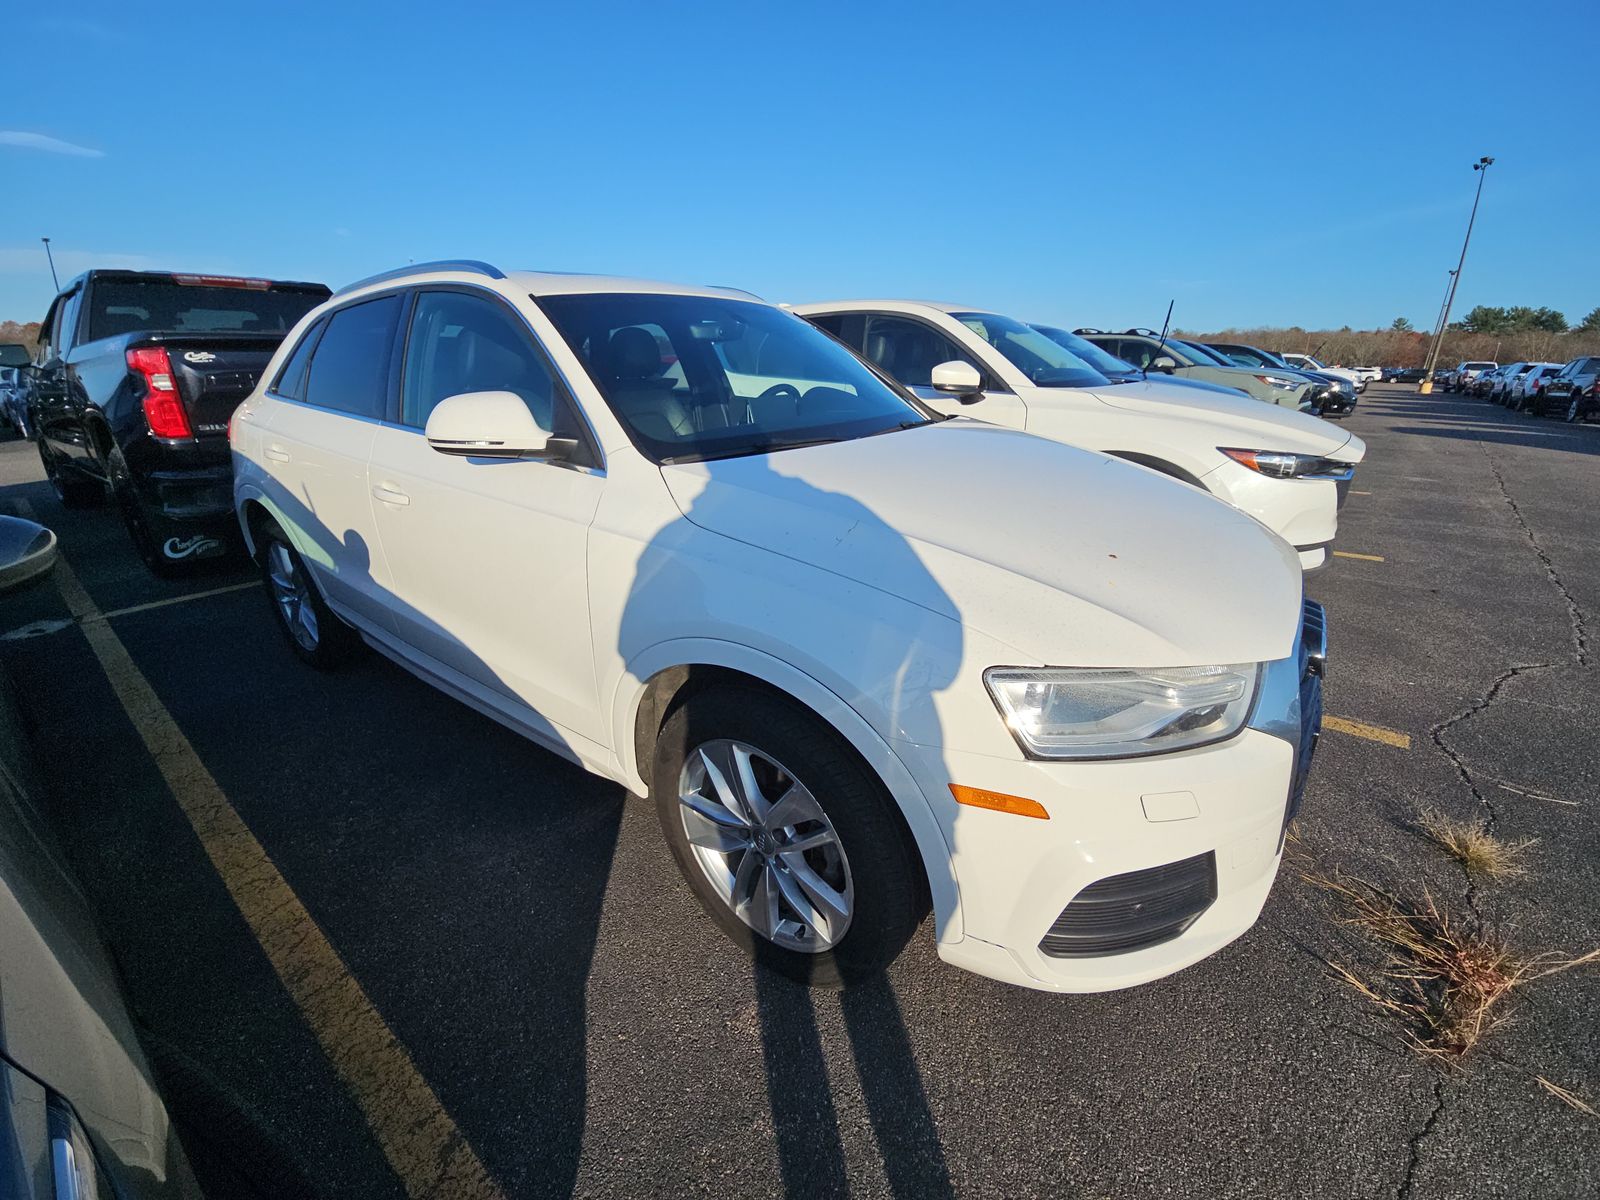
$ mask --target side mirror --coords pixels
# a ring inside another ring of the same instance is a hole
[[[21,343],[0,343],[0,367],[23,367],[29,364],[31,360],[31,356],[26,346]]]
[[[425,435],[430,447],[441,453],[465,457],[510,459],[533,458],[555,459],[564,457],[576,449],[576,443],[570,439],[555,438],[539,426],[520,397],[508,391],[483,391],[458,394],[445,398],[433,409],[426,423]]]
[[[11,516],[0,516],[0,593],[10,592],[47,574],[54,566],[58,553],[57,537],[51,530],[34,522]]]
[[[1176,360],[1166,355],[1159,355],[1151,361],[1149,369],[1164,373],[1173,373],[1178,367]]]
[[[982,392],[982,378],[978,370],[968,362],[953,360],[933,366],[931,373],[931,385],[936,390],[954,395],[964,402],[974,402]]]

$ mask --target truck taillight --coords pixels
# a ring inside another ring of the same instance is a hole
[[[192,431],[174,380],[167,349],[160,347],[127,350],[126,357],[128,368],[142,379],[146,392],[142,404],[152,434],[164,438],[187,438],[192,436]]]

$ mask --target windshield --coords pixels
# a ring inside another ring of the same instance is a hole
[[[279,288],[251,280],[251,285],[209,286],[156,276],[150,279],[94,279],[90,289],[89,341],[135,332],[264,332],[285,334],[309,311],[328,297],[326,288]]]
[[[1198,343],[1168,337],[1168,346],[1177,345],[1183,348],[1201,365],[1215,365],[1233,367],[1235,364],[1216,351]]]
[[[770,305],[729,299],[668,294],[592,294],[535,297],[585,367],[637,447],[658,463],[733,457],[856,438],[924,424],[942,418],[892,388],[834,339],[798,317]]]
[[[1481,371],[1495,368],[1497,364],[1493,362],[1469,362],[1465,364],[1464,369],[1469,370],[1477,370]]]
[[[1283,367],[1281,363],[1275,361],[1267,354],[1252,347],[1240,345],[1225,345],[1212,347],[1213,352],[1220,355],[1232,365],[1248,368],[1261,367]]]
[[[952,317],[985,340],[1021,371],[1037,387],[1081,387],[1104,386],[1109,382],[1105,375],[1083,358],[1030,326],[1011,318],[983,313],[951,313]]]
[[[1034,324],[1033,328],[1086,363],[1101,374],[1110,377],[1137,372],[1137,368],[1084,338],[1060,328]]]

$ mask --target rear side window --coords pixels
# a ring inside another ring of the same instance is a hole
[[[384,414],[388,389],[388,374],[393,338],[401,301],[397,294],[339,309],[327,318],[326,328],[313,353],[303,399],[308,404],[369,418],[381,418]]]
[[[312,351],[327,322],[319,321],[311,327],[301,339],[287,363],[280,372],[272,390],[278,396],[294,400],[303,400],[305,396],[305,384]]]

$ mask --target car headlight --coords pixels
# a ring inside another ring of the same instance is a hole
[[[983,677],[993,700],[1025,755],[1044,759],[1096,759],[1141,756],[1181,750],[1220,741],[1237,733],[1249,717],[1259,678],[1259,663],[1214,666],[1130,669],[1092,668],[989,668]]]
[[[1259,381],[1277,389],[1289,391],[1295,390],[1303,386],[1301,381],[1285,377],[1263,374],[1258,374],[1254,377]]]
[[[1316,455],[1236,448],[1218,447],[1219,451],[1236,462],[1263,475],[1279,478],[1298,478],[1339,475],[1348,470],[1350,465]]]

